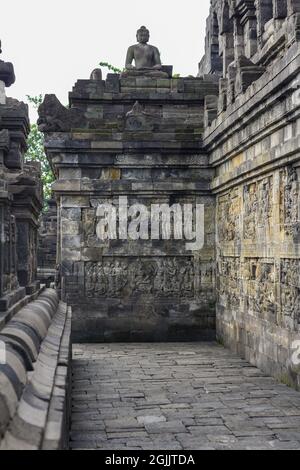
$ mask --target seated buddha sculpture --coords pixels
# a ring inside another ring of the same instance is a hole
[[[150,37],[150,33],[148,29],[143,25],[137,32],[137,39],[138,43],[129,47],[127,54],[124,75],[145,75],[145,74],[153,76],[166,76],[165,72],[163,72],[162,67],[160,53],[157,47],[148,44]]]

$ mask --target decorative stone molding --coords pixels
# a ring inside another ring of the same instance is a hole
[[[56,450],[67,448],[68,444],[70,370],[71,348],[70,344],[71,322],[71,314],[67,306],[59,301],[55,291],[47,289],[38,298],[19,311],[14,317],[0,332],[0,341],[5,345],[6,353],[6,363],[0,366],[0,450],[34,450],[43,449]]]

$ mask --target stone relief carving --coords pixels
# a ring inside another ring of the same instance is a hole
[[[219,277],[219,291],[220,303],[223,305],[238,306],[240,301],[240,258],[236,257],[222,257],[219,261],[218,265]]]
[[[280,217],[281,229],[285,232],[286,236],[290,237],[297,234],[299,229],[300,218],[299,209],[299,185],[296,168],[288,167],[281,172],[280,177]]]
[[[10,284],[9,279],[10,281],[10,276],[11,254],[10,244],[11,236],[11,229],[10,218],[7,210],[4,211],[3,235],[3,239],[4,243],[3,244],[4,248],[3,251],[3,291],[5,292],[10,289]]]
[[[176,297],[185,298],[189,298],[194,296],[195,292],[194,284],[195,280],[195,272],[193,262],[191,258],[180,259],[172,257],[156,259],[149,258],[141,259],[105,259],[100,262],[90,262],[86,263],[85,272],[85,285],[86,295],[90,298],[117,298],[120,296],[133,296],[141,294],[156,295],[160,297],[172,298]]]
[[[268,177],[257,183],[258,199],[258,208],[257,206],[258,211],[257,218],[258,226],[263,226],[269,224],[273,214],[273,177]]]
[[[241,208],[241,202],[237,192],[234,190],[229,193],[219,198],[218,209],[218,218],[219,222],[218,227],[218,234],[220,242],[229,242],[238,241],[240,237],[238,226]]]
[[[15,217],[9,214],[9,213],[6,209],[4,212],[3,237],[3,247],[4,245],[3,254],[3,293],[18,288],[18,283],[16,273],[16,247],[17,241],[16,228],[16,224]]]
[[[143,106],[137,101],[136,101],[131,110],[126,114],[125,119],[121,118],[119,125],[120,125],[120,129],[130,131],[139,131],[146,130],[153,131],[155,123],[159,124],[160,120],[160,115],[152,115],[146,112]]]
[[[262,317],[273,315],[275,315],[276,311],[275,284],[275,265],[273,260],[268,260],[253,258],[245,260],[244,268],[243,272],[245,280],[247,284],[247,307],[249,310]]]
[[[281,262],[280,274],[281,292],[281,312],[285,322],[292,328],[296,327],[300,322],[300,261],[296,259],[282,259]]]
[[[257,231],[258,227],[269,228],[273,213],[273,177],[269,177],[257,182],[244,186],[244,239],[249,240],[255,240],[257,236]]]
[[[206,263],[206,264],[201,263],[200,268],[200,282],[202,286],[213,286],[215,282],[215,264],[212,260],[210,263]]]
[[[256,183],[248,185],[244,189],[244,239],[248,239],[253,240],[256,236],[256,214],[258,202],[257,198]]]

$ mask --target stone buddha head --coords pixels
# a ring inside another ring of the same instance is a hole
[[[138,43],[143,44],[147,44],[149,41],[150,37],[150,33],[148,29],[144,26],[142,26],[137,32],[137,39]]]

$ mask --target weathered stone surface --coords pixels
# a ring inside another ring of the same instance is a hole
[[[207,115],[204,137],[204,146],[209,155],[210,163],[216,167],[216,174],[211,186],[217,199],[217,272],[217,333],[220,340],[253,363],[282,381],[299,388],[300,384],[299,366],[295,354],[300,335],[299,313],[300,309],[299,206],[300,197],[299,184],[299,101],[300,57],[298,26],[299,16],[298,2],[287,2],[247,1],[227,2],[220,0],[213,0],[208,24],[208,37],[206,55],[200,66],[200,74],[217,72],[220,76],[219,113],[210,123]],[[218,69],[217,57],[223,57],[223,70]],[[216,37],[222,39],[217,46]],[[286,112],[290,117],[286,121]]]
[[[40,288],[36,277],[37,269],[37,240],[38,218],[42,208],[41,168],[37,162],[24,162],[24,154],[27,148],[26,140],[29,132],[28,106],[12,98],[5,98],[0,105],[0,225],[1,235],[0,258],[0,330],[2,329],[6,321],[27,303],[38,295]],[[1,61],[0,66],[0,75],[3,68],[11,74],[8,86],[14,81],[13,67],[10,63],[6,68]]]
[[[57,205],[55,199],[48,200],[48,206],[47,211],[43,213],[40,221],[40,225],[38,237],[38,257],[37,261],[38,265],[38,274],[37,274],[39,281],[46,285],[47,287],[51,287],[51,284],[55,282],[57,259],[56,261],[57,229]]]
[[[67,132],[71,130],[71,128],[81,127],[82,119],[83,118],[82,113],[79,109],[68,109],[63,106],[56,97],[55,95],[46,95],[44,101],[39,109],[39,120],[38,122],[40,131],[53,131],[58,130],[63,132]]]
[[[24,162],[24,155],[27,148],[26,140],[29,132],[28,106],[11,98],[6,98],[3,83],[9,87],[14,81],[13,65],[0,61],[0,240],[0,399],[0,449],[34,449],[47,448],[58,449],[68,446],[68,404],[70,377],[70,353],[71,313],[65,304],[59,303],[58,294],[53,290],[43,290],[37,280],[37,234],[42,203],[41,168],[37,162]]]
[[[216,93],[217,85],[213,80],[206,81],[202,78],[164,79],[145,75],[130,77],[109,74],[104,84],[93,80],[78,80],[70,96],[70,115],[79,108],[84,118],[77,129],[75,124],[71,124],[72,132],[64,128],[53,117],[53,109],[47,98],[40,111],[41,120],[53,124],[45,129],[46,151],[58,177],[53,187],[60,208],[59,215],[60,236],[58,247],[58,254],[62,296],[73,308],[73,338],[84,341],[140,340],[213,339],[215,327],[214,306],[214,201],[209,189],[213,171],[208,167],[206,157],[202,152],[202,139],[205,92]],[[99,220],[97,208],[104,203],[116,204],[121,196],[127,196],[128,206],[143,204],[148,212],[153,205],[205,205],[205,247],[194,253],[186,250],[185,240],[157,240],[145,239],[137,240],[115,239],[100,241],[97,230]]]
[[[30,303],[13,318],[1,332],[1,341],[5,341],[6,347],[6,365],[0,365],[0,446],[1,450],[16,449],[56,449],[68,447],[68,430],[69,408],[68,402],[70,379],[70,352],[71,314],[66,305],[59,302],[56,292],[52,290],[45,290],[35,302]],[[34,361],[34,372],[29,375],[27,371],[32,371]]]
[[[126,70],[123,76],[137,76],[145,74],[149,74],[150,76],[165,77],[169,76],[162,71],[162,66],[160,57],[160,53],[157,47],[148,44],[150,37],[150,33],[148,29],[143,25],[137,32],[137,39],[138,43],[132,46],[130,46],[128,50],[125,64]],[[135,62],[135,66],[132,65],[133,61]]]
[[[298,392],[281,385],[229,351],[214,343],[190,344],[146,344],[74,345],[73,364],[73,392],[70,449],[132,450],[136,448],[140,450],[187,450],[210,449],[214,450],[259,449],[269,450],[283,448],[300,449],[300,434],[296,430],[300,422],[300,396]],[[90,411],[83,407],[88,404]]]

